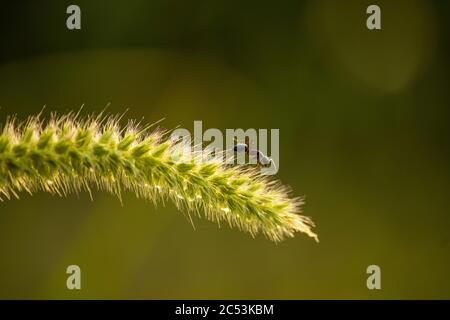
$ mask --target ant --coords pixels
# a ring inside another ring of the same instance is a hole
[[[266,167],[270,167],[274,161],[269,157],[265,155],[264,154],[264,153],[257,149],[254,149],[250,147],[250,142],[248,137],[245,138],[245,142],[244,143],[240,142],[240,143],[237,142],[237,138],[235,136],[234,140],[235,144],[234,149],[235,152],[244,152],[251,158],[256,159],[257,163],[257,166]]]

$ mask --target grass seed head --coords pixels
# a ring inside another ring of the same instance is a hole
[[[225,221],[231,226],[248,232],[253,236],[261,232],[271,240],[278,242],[301,231],[318,241],[317,235],[312,231],[314,224],[310,218],[300,215],[302,199],[291,197],[287,188],[263,175],[256,169],[228,165],[214,158],[210,159],[197,154],[184,158],[178,143],[170,139],[165,131],[157,130],[150,131],[148,126],[143,128],[134,121],[129,121],[127,125],[120,127],[118,116],[91,116],[81,119],[77,114],[71,113],[62,116],[53,115],[46,121],[39,116],[32,117],[20,124],[13,118],[9,118],[0,133],[0,200],[18,198],[21,192],[33,193],[43,191],[63,196],[85,190],[90,193],[93,187],[113,193],[120,198],[123,190],[131,191],[139,197],[148,199],[155,203],[170,198],[179,209],[189,213],[195,213],[218,223]],[[185,145],[190,151],[192,146]]]

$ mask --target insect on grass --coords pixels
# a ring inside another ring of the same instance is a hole
[[[259,233],[276,242],[292,236],[297,232],[302,232],[318,241],[318,237],[312,230],[314,225],[311,219],[300,214],[302,199],[291,196],[289,190],[279,182],[264,175],[256,167],[227,165],[216,158],[199,160],[197,155],[185,159],[176,154],[179,150],[177,143],[168,137],[168,131],[141,126],[131,119],[124,127],[119,125],[120,116],[91,115],[82,119],[78,114],[71,113],[64,115],[53,115],[47,120],[35,115],[22,123],[10,117],[0,132],[0,200],[18,198],[23,191],[32,194],[38,191],[48,192],[62,196],[83,191],[91,192],[92,188],[107,191],[120,197],[124,189],[156,203],[164,199],[171,199],[181,211],[196,214],[218,223],[225,221],[231,226],[247,232],[254,236]]]

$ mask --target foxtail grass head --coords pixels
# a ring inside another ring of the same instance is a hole
[[[218,223],[225,221],[231,226],[255,235],[261,233],[271,240],[278,242],[299,232],[304,233],[318,241],[317,235],[312,231],[313,223],[310,218],[300,215],[302,199],[291,197],[287,188],[252,168],[228,165],[215,159],[199,159],[199,154],[189,159],[177,156],[179,144],[168,137],[167,132],[143,127],[132,121],[121,128],[118,116],[90,116],[82,119],[73,113],[60,116],[52,115],[48,121],[37,116],[20,123],[10,118],[0,131],[0,200],[18,198],[21,192],[33,193],[39,191],[44,191],[62,196],[83,191],[91,192],[92,188],[111,192],[120,198],[124,190],[130,191],[138,197],[146,198],[156,203],[165,199],[171,199],[181,211],[200,215]]]

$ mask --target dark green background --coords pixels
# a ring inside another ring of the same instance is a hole
[[[42,193],[0,203],[0,298],[364,298],[450,298],[450,264],[449,75],[449,1],[375,1],[382,9],[382,31],[368,31],[365,25],[367,1],[215,1],[135,0],[131,1],[74,1],[82,9],[82,31],[68,31],[65,25],[67,1],[20,1],[0,4],[0,122],[13,113],[22,119],[39,112],[45,104],[46,112],[78,110],[83,103],[85,113],[101,111],[108,103],[111,114],[129,109],[127,117],[153,122],[166,117],[162,125],[170,129],[177,125],[191,129],[194,120],[203,120],[204,128],[280,128],[280,170],[277,177],[297,194],[306,196],[305,214],[313,217],[321,240],[319,245],[302,234],[277,245],[261,237],[253,239],[247,234],[195,218],[196,231],[172,205],[157,208],[128,194],[122,204],[109,194],[95,193],[93,203],[86,193],[64,199]],[[66,266],[77,263],[82,269],[82,291],[66,290]],[[373,263],[382,267],[382,291],[369,291],[366,287],[366,268]]]

